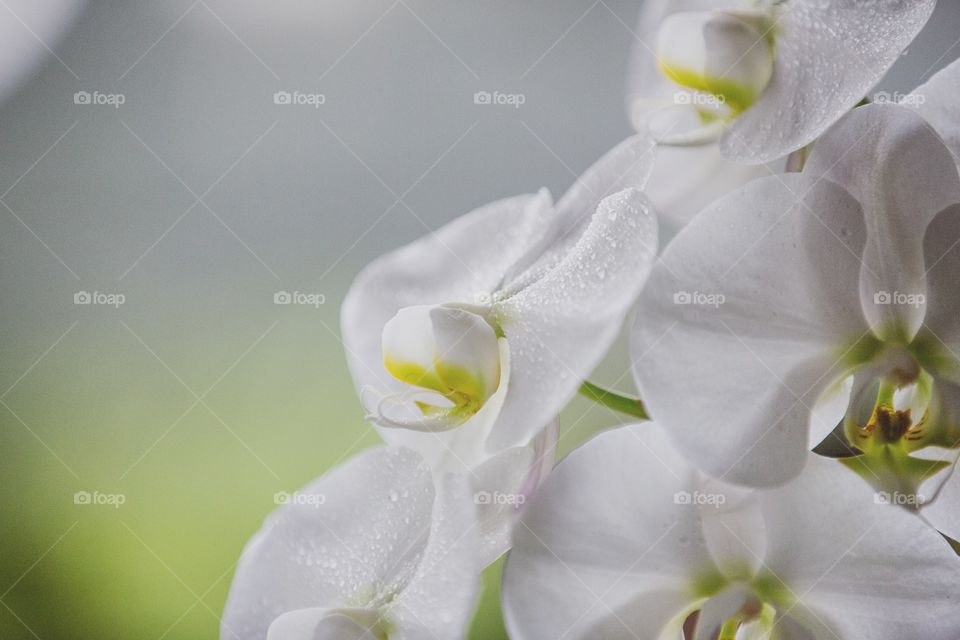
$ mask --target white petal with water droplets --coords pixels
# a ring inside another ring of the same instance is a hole
[[[762,162],[783,156],[811,142],[860,101],[885,74],[926,23],[935,6],[935,0],[869,0],[792,0],[781,4],[779,14],[775,13],[771,32],[775,37],[775,69],[770,83],[751,108],[733,122],[721,142],[721,149],[727,157],[752,162]]]
[[[397,625],[396,636],[398,640],[439,640],[463,638],[466,634],[480,587],[480,573],[484,566],[480,546],[481,533],[470,483],[465,476],[450,474],[441,479],[429,527],[429,538],[413,577],[389,607],[389,618]]]
[[[226,605],[221,630],[222,640],[263,640],[271,624],[283,614],[304,609],[380,608],[398,599],[419,580],[424,561],[438,544],[448,550],[451,530],[460,530],[467,545],[472,544],[470,534],[476,525],[468,492],[460,492],[456,509],[446,509],[442,522],[437,520],[436,492],[431,471],[417,454],[407,449],[381,447],[363,452],[301,490],[268,518],[260,532],[250,541],[241,558]],[[471,605],[476,590],[473,581],[456,580],[447,585],[449,608],[424,615],[436,616],[445,611],[454,618]],[[464,553],[450,551],[451,575],[478,570],[476,552]]]
[[[625,316],[644,283],[656,256],[657,234],[656,220],[647,199],[637,190],[626,190],[602,201],[586,229],[573,246],[562,253],[560,261],[540,278],[516,294],[494,304],[494,314],[510,346],[512,368],[509,393],[500,417],[491,434],[491,446],[497,450],[527,443],[576,392],[581,383],[605,355],[619,331]]]

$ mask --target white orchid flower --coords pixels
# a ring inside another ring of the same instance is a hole
[[[478,481],[477,490],[521,495],[532,474],[543,476],[527,444],[548,426],[611,346],[655,259],[657,227],[646,198],[640,192],[650,173],[652,144],[646,136],[634,136],[599,160],[555,206],[546,192],[502,200],[482,207],[415,242],[375,261],[358,276],[342,306],[342,331],[350,369],[371,418],[387,442],[418,450],[437,473],[468,473]],[[550,450],[551,444],[544,440],[541,451]]]
[[[363,452],[299,492],[284,497],[286,503],[268,518],[261,531],[249,542],[240,560],[221,624],[221,640],[387,640],[450,640],[463,637],[475,606],[481,567],[476,551],[478,524],[470,491],[464,479],[449,475],[438,487],[420,456],[408,449],[380,447]]]
[[[697,214],[717,199],[752,180],[782,172],[786,163],[781,159],[761,165],[747,164],[724,158],[716,141],[696,145],[658,144],[654,168],[646,191],[660,219],[662,238],[670,238]],[[638,37],[628,78],[628,110],[637,131],[648,131],[652,126],[660,139],[678,141],[684,133],[702,128],[703,122],[694,102],[706,109],[720,107],[719,98],[695,94],[669,83],[657,65],[651,64],[658,30],[663,19],[673,11],[716,8],[718,2],[672,2],[668,7],[665,3],[655,0],[645,2],[641,14]],[[659,93],[657,98],[650,97],[651,91]],[[648,50],[640,43],[651,43]]]
[[[650,128],[665,144],[690,144],[719,139],[720,151],[729,158],[758,164],[780,158],[811,143],[857,103],[881,79],[929,19],[936,0],[828,0],[650,0],[644,7],[637,33],[629,98],[631,116],[638,129]],[[676,113],[689,122],[678,130]]]
[[[960,560],[941,536],[908,511],[875,505],[868,488],[834,461],[813,455],[803,474],[780,488],[752,492],[704,479],[671,448],[656,426],[646,423],[604,433],[572,453],[553,472],[522,517],[505,569],[503,591],[504,617],[513,640],[550,638],[662,640],[682,638],[685,622],[691,640],[774,638],[781,640],[824,640],[842,638],[955,640],[960,624]]]
[[[918,463],[908,454],[927,447],[951,448],[960,444],[960,299],[954,277],[960,270],[960,176],[947,147],[926,122],[912,110],[894,105],[870,105],[854,110],[817,143],[803,173],[760,179],[723,199],[697,217],[666,250],[642,296],[634,330],[635,376],[650,414],[664,425],[689,458],[711,475],[750,485],[778,484],[801,472],[808,451],[847,416],[844,430],[850,443],[867,456],[859,459],[896,490],[915,490],[918,482],[942,467],[942,463]]]

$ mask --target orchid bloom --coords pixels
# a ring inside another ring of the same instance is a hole
[[[757,180],[706,209],[669,246],[642,296],[634,330],[635,376],[651,414],[669,430],[678,446],[700,467],[718,477],[756,486],[780,483],[800,473],[809,449],[841,423],[848,444],[863,454],[851,462],[885,490],[915,492],[919,483],[946,465],[909,455],[925,448],[951,449],[960,445],[960,302],[954,278],[960,270],[960,175],[949,148],[922,117],[909,108],[893,105],[870,105],[856,109],[818,141],[802,173]],[[943,99],[929,92],[927,101]]]
[[[664,144],[703,143],[718,140],[723,157],[759,164],[784,156],[809,144],[860,101],[885,74],[931,16],[936,0],[831,0],[651,0],[645,4],[637,32],[629,96],[630,114],[639,131],[650,128]]]
[[[648,423],[609,431],[588,442],[558,465],[522,517],[505,569],[503,596],[505,619],[513,640],[563,638],[727,640],[757,638],[820,640],[842,638],[955,640],[960,624],[960,562],[943,538],[908,511],[875,505],[868,488],[833,460],[812,456],[803,473],[788,484],[772,490],[750,491],[709,480],[685,463],[656,426]]]
[[[288,499],[268,520],[244,550],[231,588],[221,626],[221,640],[430,640],[464,636],[478,592],[477,522],[472,498],[463,478],[451,476],[438,485],[420,456],[406,449],[381,447],[363,452]]]
[[[636,135],[615,148],[588,170],[555,206],[546,191],[491,203],[372,263],[356,279],[342,307],[342,330],[350,369],[369,415],[387,442],[418,450],[437,473],[454,472],[499,479],[501,487],[481,480],[477,491],[494,489],[514,494],[542,469],[534,468],[528,444],[549,425],[609,348],[648,274],[656,254],[656,221],[641,191],[651,168],[650,140]]]

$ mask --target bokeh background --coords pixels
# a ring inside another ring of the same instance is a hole
[[[214,639],[238,554],[283,491],[292,491],[347,457],[378,442],[356,400],[339,339],[339,305],[355,273],[372,258],[491,200],[547,186],[558,196],[594,159],[629,133],[622,106],[623,83],[639,0],[487,0],[469,3],[416,0],[190,0],[142,1],[0,0],[0,29],[8,61],[24,58],[25,70],[0,88],[0,498],[0,637],[7,639]],[[942,0],[935,18],[884,83],[888,91],[906,91],[960,55],[960,4]],[[576,399],[562,415],[563,451],[620,418]],[[495,565],[473,626],[473,638],[504,638],[497,602]],[[597,374],[599,380],[629,390],[626,359],[619,348]],[[474,104],[479,90],[524,95],[521,106]],[[322,306],[273,304],[279,290],[322,295]],[[323,105],[274,104],[277,91],[323,95]],[[74,304],[77,292],[118,294],[124,304]],[[76,492],[99,493],[90,504],[75,504]],[[76,104],[76,92],[89,92],[92,104]]]

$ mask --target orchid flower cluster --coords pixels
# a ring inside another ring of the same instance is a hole
[[[223,640],[444,640],[464,637],[478,597],[480,572],[508,551],[501,592],[506,627],[514,639],[617,638],[688,640],[960,639],[960,402],[960,62],[952,64],[896,104],[867,96],[934,11],[934,0],[649,0],[643,7],[627,102],[637,133],[604,155],[556,202],[546,190],[490,203],[373,262],[358,276],[342,306],[342,336],[361,405],[387,444],[361,453],[299,492],[323,498],[285,504],[269,517],[240,559],[222,623]],[[579,392],[631,418],[634,423],[596,435],[555,466],[560,410]],[[637,397],[617,394],[587,381],[627,323]]]

